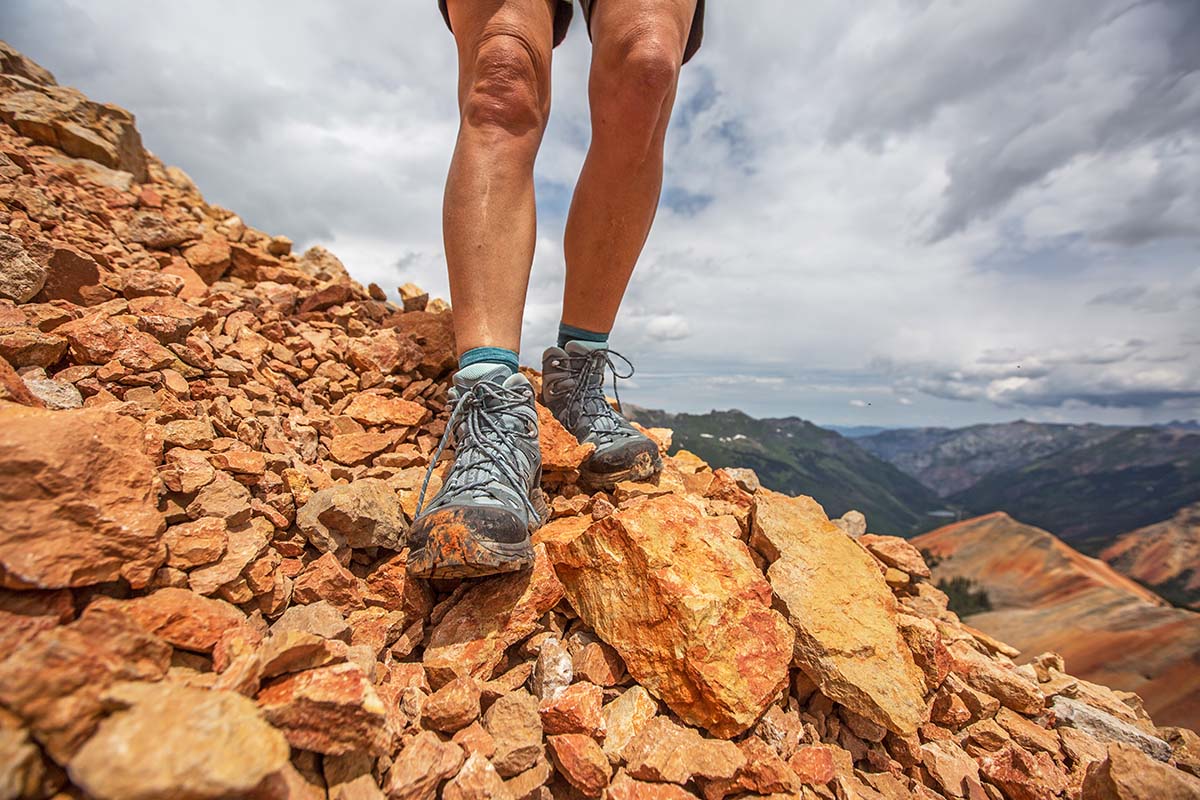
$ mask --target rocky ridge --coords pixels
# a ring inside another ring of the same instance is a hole
[[[47,71],[0,43],[0,381],[0,786],[0,798],[310,798],[420,800],[778,796],[809,798],[1200,798],[1200,739],[1188,730],[1156,728],[1137,697],[1074,678],[1051,652],[1018,668],[1013,649],[959,622],[915,548],[899,538],[867,534],[861,514],[831,521],[813,500],[763,490],[750,470],[714,469],[686,451],[667,458],[660,478],[589,495],[575,481],[585,451],[541,409],[543,454],[554,519],[537,534],[537,562],[530,572],[456,584],[414,582],[405,572],[404,535],[428,461],[443,431],[454,350],[448,309],[409,284],[393,303],[379,287],[356,284],[333,255],[317,247],[295,256],[287,239],[258,232],[227,210],[206,203],[187,176],[140,149],[131,115],[57,86]],[[671,432],[650,430],[665,453]]]

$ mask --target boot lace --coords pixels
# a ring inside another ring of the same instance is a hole
[[[504,387],[482,379],[465,390],[454,407],[441,440],[430,460],[419,495],[414,519],[425,509],[424,499],[433,471],[449,441],[455,440],[455,465],[438,495],[430,502],[430,508],[443,506],[463,494],[488,497],[503,505],[511,503],[512,495],[518,496],[529,514],[536,517],[537,511],[524,488],[524,481],[513,429],[502,424],[506,420],[516,421],[523,429],[528,424],[528,395],[525,389]],[[498,474],[512,489],[506,493],[496,479]]]
[[[629,359],[616,351],[606,348],[598,348],[586,354],[567,355],[563,360],[575,382],[565,401],[564,426],[570,429],[577,429],[582,422],[594,435],[599,446],[608,444],[620,433],[628,433],[634,430],[624,416],[617,389],[617,380],[631,378],[635,371]],[[602,391],[605,371],[611,372],[613,395],[617,405],[617,411],[611,407]],[[619,359],[629,370],[623,374],[617,367],[614,358]]]

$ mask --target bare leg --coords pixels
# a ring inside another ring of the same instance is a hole
[[[599,333],[611,330],[627,284],[648,235],[660,195],[663,169],[663,144],[675,95],[682,58],[697,0],[597,0],[591,23],[593,53],[589,87],[592,128],[592,141],[570,206],[565,235],[566,278],[562,322]]]
[[[554,0],[449,0],[448,9],[458,49],[460,128],[446,184],[443,211],[444,236],[458,353],[480,346],[497,346],[519,351],[522,317],[536,237],[533,167],[549,112]]]

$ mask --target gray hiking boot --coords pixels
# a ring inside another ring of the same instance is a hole
[[[454,407],[444,435],[432,459],[418,502],[418,509],[409,533],[408,571],[415,576],[430,578],[462,578],[516,571],[533,564],[530,536],[549,516],[540,484],[541,462],[534,388],[521,373],[508,376],[505,368],[481,363],[457,371],[449,396]],[[454,462],[438,494],[425,506],[424,501],[429,478],[441,452],[452,439],[454,443]]]
[[[657,445],[638,430],[607,402],[602,388],[606,369],[612,369],[614,394],[616,377],[627,378],[633,374],[632,363],[605,345],[570,340],[564,348],[550,347],[543,354],[542,400],[559,422],[582,443],[593,443],[597,447],[581,467],[581,479],[587,485],[598,488],[610,488],[623,479],[644,480],[656,474],[662,467]],[[626,374],[619,374],[612,361],[613,356],[622,360],[630,369]]]

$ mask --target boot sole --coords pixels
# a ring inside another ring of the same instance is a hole
[[[652,477],[662,470],[662,459],[655,454],[644,452],[637,455],[632,466],[625,470],[613,473],[597,473],[580,467],[580,482],[588,488],[599,489],[610,489],[615,487],[617,483],[627,480],[642,481]]]
[[[509,543],[482,541],[463,526],[442,524],[430,531],[423,547],[410,552],[407,563],[407,571],[414,577],[429,579],[454,579],[483,577],[520,571],[533,566],[534,554],[529,538],[517,543]],[[542,490],[538,488],[531,493],[531,500],[539,515],[531,522],[530,533],[542,525],[550,514]]]

